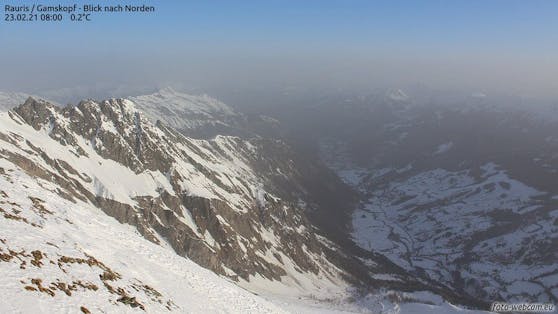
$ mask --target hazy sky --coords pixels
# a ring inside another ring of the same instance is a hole
[[[106,14],[94,16],[94,21],[86,23],[16,23],[0,22],[0,90],[38,91],[42,90],[81,87],[105,88],[109,86],[161,86],[169,84],[206,88],[287,87],[334,87],[364,89],[368,88],[395,87],[419,83],[438,88],[451,88],[558,96],[558,1],[467,0],[441,1],[306,0],[222,1],[125,1],[97,0],[98,4],[151,4],[157,7],[157,12],[148,15]],[[71,3],[80,1],[45,1],[41,4]],[[12,0],[13,4],[34,2]]]

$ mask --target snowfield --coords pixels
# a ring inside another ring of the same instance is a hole
[[[548,192],[541,191],[511,177],[506,169],[491,161],[472,169],[453,171],[440,168],[417,170],[410,165],[398,168],[367,169],[354,165],[348,160],[342,145],[323,146],[331,151],[337,158],[330,161],[330,165],[346,183],[362,193],[363,197],[361,202],[352,214],[352,236],[356,244],[363,249],[381,253],[400,266],[410,271],[417,271],[452,286],[456,277],[464,283],[462,289],[490,300],[500,298],[514,302],[552,302],[556,300],[556,274],[558,270],[555,259],[548,258],[553,252],[543,248],[553,241],[558,231],[555,221],[558,211],[554,206],[544,204],[543,200],[551,197]],[[439,145],[433,155],[447,153],[453,146],[451,141]]]
[[[45,190],[32,178],[23,173],[7,161],[0,159],[0,166],[4,173],[10,173],[0,177],[1,203],[4,216],[1,221],[1,253],[17,252],[17,256],[7,260],[5,256],[0,263],[0,287],[3,297],[0,301],[0,311],[4,313],[47,313],[60,312],[77,313],[82,306],[93,312],[137,312],[136,308],[119,301],[123,294],[134,297],[147,313],[163,313],[171,311],[186,313],[283,313],[279,307],[245,290],[190,261],[177,255],[167,247],[157,245],[143,238],[133,227],[119,223],[98,209],[80,201],[73,203],[60,198],[57,194]],[[94,259],[102,263],[120,278],[113,280],[100,278],[107,270],[93,265],[59,262],[69,258]],[[97,289],[84,288],[79,285],[68,295],[55,284],[61,282],[68,286],[77,281]],[[38,251],[42,256],[39,263],[32,264],[33,253]],[[42,287],[51,291],[39,291],[33,279],[40,279]],[[112,293],[105,283],[117,290],[121,288],[125,293]],[[30,198],[35,198],[43,209],[39,211]]]

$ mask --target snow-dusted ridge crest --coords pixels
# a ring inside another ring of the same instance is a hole
[[[199,95],[192,95],[177,91],[170,87],[166,87],[159,90],[152,94],[129,97],[145,115],[149,119],[153,122],[159,121],[164,124],[190,136],[206,138],[210,138],[220,134],[237,134],[246,118],[241,114],[236,112],[227,105],[220,101],[205,94]]]

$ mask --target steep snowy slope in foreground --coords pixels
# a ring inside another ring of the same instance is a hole
[[[303,273],[309,283],[315,280],[321,288],[328,282],[335,287],[343,282],[337,278],[339,271],[325,259],[325,247],[315,235],[302,214],[301,209],[270,194],[264,187],[263,177],[256,172],[251,164],[262,160],[256,145],[233,137],[219,137],[212,141],[194,140],[183,136],[166,127],[152,124],[128,100],[111,100],[100,103],[84,102],[75,107],[61,109],[50,104],[30,99],[12,112],[0,114],[0,156],[14,163],[30,175],[48,182],[50,190],[55,191],[64,199],[86,201],[123,223],[134,225],[145,238],[158,244],[163,237],[179,255],[187,256],[198,264],[235,280],[256,278],[300,282],[299,274]],[[288,160],[285,165],[273,164],[273,169],[281,167],[283,173],[290,172]]]
[[[175,254],[172,250],[145,240],[133,227],[119,223],[98,209],[80,201],[72,203],[41,187],[37,181],[23,173],[6,160],[0,158],[0,206],[2,213],[0,247],[0,289],[3,297],[0,302],[0,313],[51,313],[89,311],[96,313],[130,312],[142,309],[149,313],[174,311],[183,312],[254,312],[271,313],[282,312],[279,308],[223,279],[192,262]]]

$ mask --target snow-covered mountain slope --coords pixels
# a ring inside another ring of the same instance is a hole
[[[552,241],[558,231],[555,221],[558,216],[558,210],[541,211],[541,192],[511,178],[497,165],[489,163],[480,168],[480,176],[475,178],[469,171],[452,172],[442,169],[436,169],[397,179],[396,170],[389,171],[366,183],[375,185],[374,192],[353,214],[354,239],[363,248],[380,252],[407,269],[420,269],[427,272],[431,277],[451,285],[459,278],[463,281],[463,288],[484,298],[524,301],[527,296],[532,301],[554,301],[558,287],[558,266],[553,262]],[[391,182],[382,184],[382,178]]]
[[[481,106],[461,107],[427,106],[395,112],[387,110],[388,106],[371,106],[369,115],[358,118],[352,117],[354,129],[346,131],[350,139],[339,137],[322,138],[322,154],[331,167],[362,194],[362,200],[352,215],[353,237],[356,243],[364,249],[384,254],[399,265],[412,272],[425,275],[452,288],[458,293],[468,294],[482,300],[503,300],[509,302],[558,302],[558,251],[554,249],[558,242],[558,191],[555,184],[558,146],[553,139],[558,126],[548,120],[542,124],[536,113],[527,114],[523,111],[487,109],[483,110]]]
[[[0,311],[4,313],[100,313],[119,313],[134,312],[163,313],[168,312],[191,313],[227,312],[282,313],[280,308],[201,267],[191,261],[177,255],[163,241],[160,246],[147,240],[132,227],[118,222],[91,204],[78,199],[70,200],[62,198],[56,191],[48,191],[56,186],[44,180],[31,177],[17,166],[6,159],[0,159],[0,223],[2,231],[0,235],[0,290],[3,297],[0,301]]]
[[[196,96],[179,92],[169,87],[152,94],[132,97],[128,98],[153,122],[160,121],[164,124],[175,129],[184,134],[191,136],[211,137],[220,134],[237,134],[244,117],[236,112],[227,105],[217,100],[206,95]]]
[[[233,137],[218,137],[210,141],[189,139],[162,125],[153,125],[127,100],[111,100],[100,103],[85,101],[75,107],[59,108],[42,101],[29,100],[25,104],[10,112],[2,114],[0,130],[2,145],[0,156],[16,164],[31,175],[50,182],[47,187],[69,200],[80,200],[91,203],[122,222],[136,226],[145,237],[156,243],[167,241],[177,252],[214,271],[237,280],[241,278],[246,281],[260,277],[296,285],[317,282],[319,287],[342,285],[340,270],[327,261],[325,251],[329,249],[317,238],[297,205],[280,199],[266,191],[267,182],[257,175],[252,164],[262,163],[257,141],[253,143]],[[284,165],[273,164],[276,171],[287,175],[292,169],[286,160]],[[304,273],[305,281],[297,278]]]

